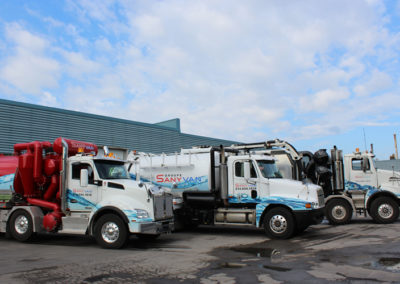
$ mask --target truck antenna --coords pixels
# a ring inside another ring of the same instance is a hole
[[[365,132],[365,128],[363,128],[363,132],[364,140],[365,151],[367,151],[366,137]]]

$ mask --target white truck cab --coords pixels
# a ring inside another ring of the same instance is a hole
[[[13,145],[16,155],[13,159],[0,157],[0,164],[5,182],[1,186],[7,186],[11,197],[5,200],[4,188],[1,188],[4,197],[0,200],[0,232],[5,232],[20,241],[27,241],[36,233],[45,232],[73,234],[94,236],[99,244],[105,248],[121,248],[132,234],[145,238],[154,238],[163,233],[167,233],[173,231],[173,214],[172,195],[160,187],[149,183],[132,180],[128,172],[126,162],[115,158],[96,157],[97,146],[89,143],[67,139],[59,137],[53,144],[47,141],[41,142],[37,141]]]
[[[267,235],[274,238],[290,238],[294,233],[303,231],[310,225],[320,222],[323,217],[324,199],[321,187],[313,184],[305,184],[299,181],[284,179],[276,166],[274,157],[266,155],[256,155],[240,152],[234,149],[219,147],[195,147],[190,149],[182,149],[181,153],[169,154],[132,154],[128,159],[133,163],[130,172],[133,179],[152,182],[153,184],[169,188],[174,195],[176,200],[183,200],[181,207],[175,206],[175,218],[186,224],[241,225],[254,226],[264,228]]]
[[[97,222],[101,216],[112,212],[121,217],[128,226],[129,232],[133,234],[141,234],[158,235],[165,232],[169,232],[173,229],[171,220],[173,216],[172,207],[172,196],[160,188],[153,185],[135,181],[130,178],[124,161],[110,158],[99,158],[91,156],[77,155],[69,158],[66,185],[66,210],[70,213],[62,219],[64,225],[60,232],[84,234],[89,227],[96,236],[95,227],[90,225]],[[103,230],[103,238],[113,239],[115,232],[111,230]],[[76,225],[79,218],[81,226]]]
[[[326,207],[325,214],[331,224],[347,224],[351,220],[353,213],[366,216],[368,214],[378,223],[391,223],[397,220],[399,215],[400,195],[400,172],[376,169],[372,153],[356,151],[350,154],[342,155],[342,151],[334,147],[331,151],[330,158],[325,149],[318,150],[315,154],[305,151],[299,152],[288,143],[279,139],[250,145],[237,145],[236,148],[257,149],[254,153],[268,153],[276,158],[278,167],[286,178],[290,178],[320,185],[324,190]]]

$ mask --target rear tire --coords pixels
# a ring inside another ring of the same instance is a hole
[[[330,224],[335,225],[341,225],[348,224],[351,220],[353,212],[353,211],[350,204],[345,200],[339,199],[333,199],[329,201],[325,208],[325,214]]]
[[[24,242],[31,240],[34,234],[33,231],[33,224],[31,215],[26,211],[21,209],[20,210],[16,210],[12,215],[9,222],[9,229],[11,236],[15,239],[19,241]]]
[[[264,219],[263,223],[265,232],[268,237],[275,239],[287,239],[294,235],[295,228],[294,217],[288,209],[281,207],[276,207],[267,212]]]
[[[371,217],[373,218],[376,223],[385,224],[392,223],[396,221],[398,219],[399,215],[399,205],[392,198],[385,196],[381,196],[383,197],[379,197],[372,202],[370,212]]]
[[[118,249],[123,247],[127,242],[129,235],[128,230],[126,225],[120,217],[114,214],[107,214],[100,217],[96,223],[94,228],[94,232],[95,238],[98,244],[104,248],[109,249]]]

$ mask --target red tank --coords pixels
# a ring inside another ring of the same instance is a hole
[[[60,196],[60,186],[61,182],[60,171],[63,168],[62,157],[63,148],[62,139],[68,144],[68,156],[74,155],[78,153],[87,153],[96,155],[98,150],[95,144],[68,139],[60,138],[55,139],[53,144],[47,141],[36,141],[28,143],[14,144],[15,156],[0,156],[0,176],[15,173],[14,182],[14,191],[24,197],[24,202],[28,204],[46,208],[47,213],[43,219],[43,225],[46,230],[51,231],[57,230],[61,222],[61,217],[64,215],[60,207],[61,203]]]
[[[0,176],[2,176],[10,174],[14,174],[18,165],[18,157],[16,156],[8,156],[0,155]]]
[[[53,148],[54,152],[55,152],[61,155],[62,153],[62,138],[68,145],[68,156],[74,155],[81,152],[84,153],[92,153],[97,156],[98,149],[96,145],[92,143],[89,143],[75,140],[67,139],[60,137],[54,141]]]

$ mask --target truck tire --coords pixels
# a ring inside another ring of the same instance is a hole
[[[31,215],[26,211],[21,209],[20,210],[16,210],[12,215],[9,222],[9,229],[11,236],[15,239],[19,241],[24,242],[31,240],[34,234],[33,231],[33,224]]]
[[[289,238],[294,234],[295,228],[294,217],[288,209],[281,207],[276,207],[267,212],[265,216],[263,224],[266,235],[271,238],[276,239],[285,239]]]
[[[391,198],[386,196],[381,196],[383,197],[379,197],[372,202],[370,212],[371,217],[373,218],[376,223],[385,224],[392,223],[396,221],[398,219],[399,215],[399,206],[396,202],[396,201]]]
[[[105,214],[99,218],[95,224],[94,231],[95,238],[98,244],[104,248],[109,249],[118,249],[123,247],[127,242],[129,235],[127,227],[123,220],[118,216],[114,214]]]
[[[353,212],[353,210],[351,206],[346,200],[338,199],[333,199],[329,201],[325,208],[325,215],[327,218],[330,224],[335,225],[342,225],[347,224],[351,221]]]

